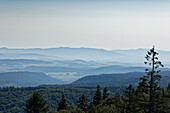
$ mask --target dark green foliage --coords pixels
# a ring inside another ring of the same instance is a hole
[[[61,95],[64,93],[67,98],[67,101],[69,105],[73,105],[75,106],[78,99],[77,97],[82,96],[80,95],[85,94],[88,96],[86,97],[88,100],[92,100],[93,96],[93,95],[95,92],[95,87],[80,87],[59,87],[36,87],[18,88],[11,87],[7,88],[1,88],[0,91],[0,101],[1,99],[0,106],[0,112],[9,113],[14,111],[17,110],[17,112],[22,113],[24,112],[22,108],[25,106],[25,102],[32,94],[35,91],[39,92],[47,102],[51,110],[52,109],[57,110],[57,107],[59,102],[61,98]],[[108,91],[113,91],[115,92],[117,88],[111,88],[109,89],[113,89]]]
[[[136,90],[137,93],[142,93],[149,94],[149,88],[148,90],[149,87],[147,81],[148,83],[148,77],[146,76],[144,76],[140,78],[140,81],[138,86]]]
[[[102,101],[102,106],[111,106],[112,104],[112,108],[114,105],[116,110],[118,113],[120,112],[121,113],[125,111],[125,103],[122,95],[121,97],[119,94],[115,94],[115,96],[114,97],[110,97]]]
[[[164,105],[167,106],[163,109],[167,112],[165,113],[170,113],[170,81],[169,83],[166,91],[164,91],[164,98],[165,102],[164,100]]]
[[[80,98],[79,96],[79,100],[77,102],[77,107],[83,110],[84,112],[87,108],[88,106],[87,102],[88,103],[86,98],[85,97],[84,93]]]
[[[93,97],[96,91],[96,87],[72,87],[56,86],[54,87],[34,87],[16,88],[12,87],[6,88],[1,88],[0,91],[0,101],[1,99],[0,106],[0,112],[9,113],[14,111],[23,113],[23,109],[22,109],[25,105],[25,101],[31,96],[34,91],[36,91],[40,93],[47,102],[48,106],[49,104],[49,109],[53,109],[56,111],[57,111],[57,107],[59,102],[61,98],[61,95],[64,94],[67,99],[68,106],[69,105],[76,106],[76,102],[78,99],[78,97],[82,96],[84,93],[89,103],[92,99],[93,101]],[[111,97],[112,96],[113,96],[115,92],[119,92],[121,95],[125,88],[123,87],[108,87],[108,91]]]
[[[85,87],[81,88],[75,87],[48,87],[23,88],[16,88],[12,87],[6,88],[0,88],[0,100],[2,100],[0,104],[0,112],[4,113],[17,112],[24,112],[19,109],[22,108],[23,104],[22,100],[25,100],[26,96],[24,95],[30,95],[32,91],[37,91],[41,93],[48,101],[51,111],[48,113],[170,113],[170,82],[166,89],[160,88],[159,83],[161,77],[158,73],[161,71],[156,69],[160,66],[163,66],[156,56],[159,55],[155,51],[153,47],[146,55],[147,62],[144,62],[152,67],[147,69],[146,68],[147,75],[140,78],[138,86],[131,84],[125,89],[124,94],[120,95],[116,92],[122,91],[122,87],[118,86],[116,90],[114,88],[108,87],[109,93],[111,92],[111,96],[108,98],[107,88],[103,88],[103,100],[101,95],[100,86],[98,85],[96,90],[92,87]],[[68,105],[75,105],[75,101],[77,100],[77,97],[80,97],[77,103],[77,107],[73,106]],[[59,99],[60,97],[64,92],[65,96],[63,94],[59,103]],[[87,106],[87,100],[91,103]],[[85,97],[83,94],[87,94],[87,99]],[[56,111],[57,105],[58,103],[58,111]],[[65,95],[67,99],[67,103],[66,104]],[[93,102],[89,101],[93,98]],[[116,93],[113,97],[113,92]],[[29,104],[30,106],[35,104]]]
[[[103,90],[103,100],[104,100],[109,97],[107,96],[109,95],[107,89],[107,88],[106,86]]]
[[[42,95],[39,93],[35,91],[31,97],[27,100],[26,101],[25,107],[23,109],[28,113],[47,113],[48,109],[49,111],[49,106],[46,106],[46,102],[43,97],[42,99]]]
[[[67,106],[69,107],[65,110],[56,111],[54,110],[49,111],[49,113],[86,113],[84,112],[79,108],[72,106]]]
[[[149,96],[149,91],[148,87],[149,89],[148,82],[147,84],[148,78],[145,76],[144,76],[139,79],[141,80],[136,90],[136,92],[134,96],[136,97],[136,98],[135,102],[136,100],[137,111],[146,112],[148,112],[148,108]]]
[[[161,75],[157,74],[161,71],[157,69],[161,66],[162,67],[163,67],[162,63],[159,61],[157,56],[158,54],[155,50],[154,46],[151,50],[150,48],[150,51],[148,51],[145,58],[146,58],[146,60],[145,64],[149,64],[150,68],[147,68],[145,71],[147,72],[148,76],[147,75],[148,81],[147,81],[149,88],[148,87],[149,91],[149,111],[147,112],[152,113],[157,112],[156,108],[160,106],[156,105],[158,103],[159,99],[160,87],[159,88],[158,84],[161,78]]]
[[[82,95],[82,94],[86,94],[88,98],[88,102],[89,100],[93,99],[88,97],[90,94],[92,98],[94,94],[95,94],[95,88],[66,88],[62,87],[58,88],[54,87],[52,88],[48,88],[42,87],[44,88],[39,87],[31,88],[17,88],[11,87],[9,88],[2,88],[0,91],[1,104],[0,108],[2,113],[6,113],[15,112],[19,113],[24,111],[21,111],[22,106],[24,106],[24,102],[25,98],[29,98],[30,95],[34,90],[40,92],[47,101],[50,107],[51,111],[50,113],[56,113],[57,104],[59,103],[59,99],[61,98],[61,94],[63,93],[66,95],[69,105],[73,104],[77,99],[76,97],[78,97]],[[92,103],[91,103],[85,111],[83,111],[79,108],[71,106],[68,106],[66,110],[61,110],[57,113],[85,113],[83,112],[90,113],[103,113],[101,112],[108,113],[126,113],[129,109],[127,109],[128,102],[128,98],[124,95],[115,94],[113,98],[113,94],[111,94],[111,96],[104,100],[101,100],[101,103],[96,106]],[[136,91],[130,90],[134,88],[133,87],[130,88],[130,87],[126,89],[131,92],[132,98],[131,102],[137,107],[135,109],[134,106],[129,105],[130,109],[133,108],[134,108],[135,113],[148,113],[139,105],[142,105],[143,99],[146,98],[148,99],[148,94],[143,93],[144,95],[140,97],[140,101],[138,101],[139,97],[136,93]],[[161,91],[160,95],[162,99],[159,104],[161,105],[158,110],[162,113],[169,113],[170,111],[170,91],[168,87],[164,90],[164,95],[162,91]],[[6,107],[7,108],[2,110],[2,107]],[[7,105],[11,102],[11,106]],[[4,99],[8,99],[6,100],[4,102]],[[4,104],[2,103],[6,103],[6,105]],[[19,100],[14,100],[17,99]]]
[[[91,102],[89,106],[88,107],[88,113],[96,113],[96,109],[95,105]]]
[[[136,99],[135,96],[135,91],[131,84],[130,84],[128,88],[127,86],[125,93],[124,92],[125,97],[126,107],[126,112],[129,113],[135,113],[136,104],[134,103],[136,102],[135,99]]]
[[[93,98],[93,103],[95,106],[101,103],[102,98],[100,88],[100,86],[98,84],[96,92]]]
[[[125,95],[128,103],[129,101],[129,103],[132,102],[132,98],[134,91],[134,89],[130,83],[129,87],[126,88]]]
[[[95,110],[95,113],[119,113],[115,105],[114,104],[109,106],[104,106],[100,104],[100,105],[97,106]],[[94,113],[94,112],[93,111],[93,113]]]
[[[67,109],[67,105],[66,100],[64,94],[62,94],[62,97],[58,105],[57,111],[63,110]]]
[[[169,81],[167,88],[167,90],[170,90],[170,83]]]

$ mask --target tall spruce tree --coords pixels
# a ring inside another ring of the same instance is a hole
[[[107,96],[109,95],[107,89],[107,88],[106,86],[103,90],[103,100],[104,100],[109,97]]]
[[[62,94],[62,97],[58,105],[57,111],[64,110],[62,109],[67,109],[67,105],[66,100],[64,94]]]
[[[156,112],[155,109],[155,107],[157,103],[159,96],[160,91],[161,89],[158,85],[159,82],[161,78],[161,75],[159,75],[160,70],[158,70],[159,67],[163,67],[162,63],[159,61],[157,56],[158,54],[155,50],[154,45],[152,49],[151,48],[149,52],[148,50],[145,59],[146,57],[146,61],[143,63],[148,64],[149,64],[150,68],[148,68],[145,70],[147,73],[148,82],[149,90],[149,113],[153,113]]]
[[[42,95],[37,92],[34,92],[32,96],[27,100],[26,101],[25,107],[23,108],[26,112],[27,113],[47,113],[49,109],[49,106],[46,106],[46,101],[45,101],[43,97],[42,99]]]
[[[96,92],[93,98],[93,103],[95,106],[101,103],[102,98],[100,88],[100,86],[98,84]]]
[[[77,107],[83,110],[84,112],[86,110],[88,106],[87,103],[88,103],[86,98],[85,97],[84,93],[80,98],[79,96],[79,100],[77,102]]]

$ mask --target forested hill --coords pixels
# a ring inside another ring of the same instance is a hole
[[[94,87],[97,85],[95,84],[100,84],[102,86],[127,86],[130,84],[134,85],[132,86],[137,86],[138,82],[139,82],[139,78],[146,74],[147,73],[137,72],[128,72],[130,73],[125,73],[109,74],[91,75],[81,78],[70,84],[61,85],[66,87],[75,86],[73,87],[82,86]],[[3,87],[11,86],[20,87],[26,87],[44,85],[44,86],[53,87],[50,85],[56,86],[66,83],[63,81],[58,80],[55,78],[53,78],[43,73],[37,72],[7,72],[5,73],[0,73],[0,86]],[[160,73],[162,76],[162,80],[161,78],[160,84],[162,87],[167,86],[167,85],[170,80],[170,71],[164,71]]]
[[[128,86],[130,84],[134,85],[132,86],[137,86],[139,81],[139,78],[145,75],[146,75],[146,73],[138,72],[130,72],[128,73],[109,74],[105,74],[95,75],[86,76],[82,78],[79,79],[71,84],[71,85],[78,86],[95,86],[96,84],[100,84],[102,86]],[[164,71],[159,74],[162,75],[162,78],[160,82],[160,85],[163,87],[167,86],[167,85],[170,80],[170,71]]]
[[[89,102],[92,101],[93,96],[96,90],[96,88],[94,87],[63,87],[59,86],[61,87],[28,87],[22,88],[24,87],[16,88],[12,87],[6,88],[0,88],[0,113],[22,113],[24,112],[23,107],[25,106],[25,102],[31,95],[34,91],[38,91],[41,95],[42,94],[45,99],[46,101],[47,99],[47,103],[50,107],[50,109],[52,109],[56,110],[62,94],[65,94],[67,101],[68,104],[71,105],[76,105],[76,102],[81,95],[84,93]],[[125,89],[126,88],[118,87],[108,87],[108,90],[109,96],[113,96],[115,93],[119,93],[121,94]]]
[[[36,86],[44,84],[60,84],[63,82],[61,81],[56,79],[46,75],[46,74],[38,72],[7,72],[5,73],[0,73],[0,87],[5,87],[10,86],[21,87]]]

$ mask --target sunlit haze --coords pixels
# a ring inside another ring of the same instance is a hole
[[[170,50],[170,2],[162,0],[96,0],[0,0],[0,47],[28,48],[37,47],[45,48],[50,47],[80,47],[101,48],[110,50],[113,49],[126,49],[147,48],[151,48],[153,44],[157,46],[155,47],[162,50]]]

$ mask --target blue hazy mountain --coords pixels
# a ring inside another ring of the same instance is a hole
[[[86,76],[79,79],[72,83],[71,85],[76,86],[96,86],[96,84],[100,84],[102,86],[128,86],[130,84],[134,85],[132,86],[137,86],[139,81],[139,78],[145,75],[146,75],[146,73],[140,72],[131,72],[127,73],[123,73],[109,74],[92,75]],[[161,86],[166,87],[170,80],[170,71],[164,71],[160,73],[162,76],[160,83]]]
[[[5,87],[10,86],[21,87],[36,86],[44,84],[52,85],[53,84],[61,84],[64,82],[59,80],[58,80],[54,78],[50,77],[43,73],[33,72],[8,72],[4,73],[0,73],[0,87]]]
[[[57,60],[78,60],[76,59],[87,61],[107,62],[111,62],[126,63],[134,64],[143,65],[144,57],[148,49],[141,49],[123,50],[109,50],[90,48],[74,48],[64,47],[61,47],[57,48],[48,48],[44,49],[40,48],[22,49],[4,48],[0,48],[0,59],[25,59],[44,60],[48,61]],[[160,54],[160,60],[165,63],[169,66],[170,65],[170,61],[168,60],[170,56],[170,51],[162,51],[158,50],[158,51]]]
[[[1,55],[0,58],[2,59],[6,58],[4,59],[34,59],[39,60],[41,58],[43,60],[74,60],[79,59],[87,61],[93,60],[91,61],[108,60],[114,55],[114,57],[119,57],[122,55],[116,52],[107,51],[103,49],[84,48],[73,48],[65,47],[61,47],[57,48],[51,48],[43,49],[39,48],[25,49],[15,49],[1,48],[0,51]]]
[[[75,75],[79,76],[83,76],[95,74],[105,74],[120,73],[135,72],[144,72],[146,68],[147,67],[127,66],[116,65],[113,65],[109,66],[105,66],[97,68],[82,68],[76,67],[78,68],[67,67],[51,66],[32,66],[24,68],[24,71],[40,72],[74,72],[78,73]],[[168,68],[162,68],[162,71],[170,71],[170,69]]]
[[[36,72],[45,73],[47,76],[55,78],[62,81],[67,81],[62,83],[69,83],[78,79],[81,77],[89,75],[108,74],[120,73],[135,72],[144,72],[145,69],[144,60],[145,55],[148,49],[142,49],[120,50],[109,50],[90,48],[74,48],[64,47],[61,47],[57,48],[44,48],[46,49],[38,48],[22,49],[6,48],[0,48],[0,73],[9,72],[27,71],[32,72]],[[158,50],[159,54],[159,58],[165,66],[165,68],[160,69],[164,71],[169,71],[170,63],[169,58],[170,60],[170,51],[162,51]]]

